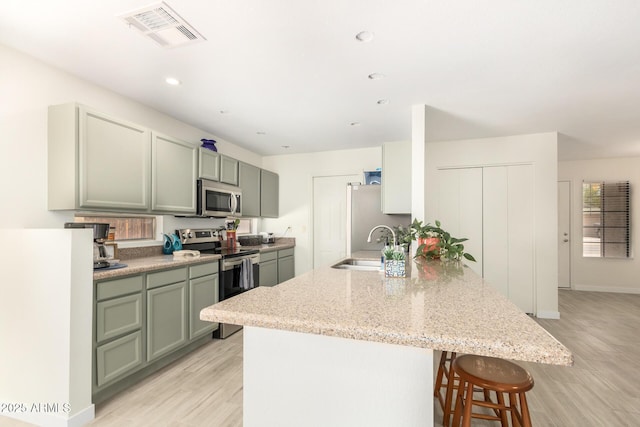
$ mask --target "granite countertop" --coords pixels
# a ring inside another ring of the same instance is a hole
[[[333,269],[329,267],[315,269],[274,287],[259,287],[204,309],[200,315],[202,320],[299,332],[481,355],[532,362],[561,365],[573,365],[573,356],[569,350],[468,267],[446,268],[447,264],[435,261],[422,264],[411,263],[411,278],[385,278],[382,272]]]
[[[201,263],[216,261],[220,259],[221,255],[205,254],[201,254],[199,258],[174,258],[173,255],[163,255],[129,259],[120,262],[127,265],[127,267],[117,269],[100,271],[95,269],[93,276],[94,281],[108,279],[134,274],[138,274],[151,271],[166,269],[182,266]]]
[[[239,246],[246,249],[257,249],[261,252],[268,252],[295,247],[295,239],[291,238],[292,239],[282,238],[277,238],[275,243],[256,245],[245,245]]]

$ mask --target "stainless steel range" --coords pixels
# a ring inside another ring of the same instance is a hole
[[[225,243],[220,241],[219,230],[215,229],[180,229],[175,232],[181,238],[183,249],[196,250],[205,253],[219,254],[223,257],[219,260],[219,300],[222,301],[249,290],[259,285],[259,251],[255,249],[248,249],[240,247],[232,248],[224,247]],[[241,329],[241,326],[228,324],[220,324],[219,329],[213,333],[215,338],[225,338]],[[244,271],[251,265],[250,271]]]

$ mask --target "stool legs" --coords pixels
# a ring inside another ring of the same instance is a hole
[[[440,360],[436,380],[434,392],[434,396],[437,397],[443,411],[443,426],[448,427],[452,410],[453,390],[458,387],[455,383],[457,378],[451,368],[451,364],[456,356],[455,352],[449,353],[443,350]],[[444,399],[441,393],[441,387],[446,387]],[[447,380],[446,384],[442,381],[445,376]],[[447,366],[447,361],[450,364]]]

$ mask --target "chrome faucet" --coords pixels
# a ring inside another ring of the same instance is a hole
[[[371,242],[372,233],[377,229],[380,228],[385,228],[389,230],[391,232],[393,240],[393,247],[397,246],[396,236],[393,230],[393,229],[388,226],[384,225],[378,225],[374,227],[373,227],[369,233],[367,240],[367,242]]]

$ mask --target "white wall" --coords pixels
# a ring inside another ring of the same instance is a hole
[[[616,292],[640,293],[640,283],[637,278],[640,270],[640,260],[637,256],[640,243],[640,192],[637,191],[640,186],[640,157],[568,161],[558,162],[558,180],[570,181],[572,194],[571,215],[571,287],[578,290],[586,290]],[[624,181],[629,180],[631,184],[631,242],[633,259],[612,259],[586,258],[582,257],[582,180],[587,181]]]
[[[519,163],[534,165],[535,241],[535,313],[540,317],[558,317],[557,282],[557,132],[503,137],[426,143],[426,222],[435,222],[436,206],[428,200],[437,200],[437,187],[428,184],[437,181],[437,169],[445,167],[492,166]]]
[[[177,120],[125,97],[75,77],[19,52],[0,45],[0,100],[0,159],[4,160],[0,171],[0,191],[3,207],[0,211],[0,224],[7,227],[26,228],[61,228],[64,222],[72,220],[73,214],[69,212],[47,212],[47,109],[49,105],[73,102],[84,104],[104,113],[131,121],[198,145],[201,138],[215,139],[220,152],[261,167],[262,157]],[[177,225],[207,227],[207,220],[174,221],[173,217],[167,217],[167,232]]]
[[[374,170],[382,164],[382,152],[381,147],[370,148],[289,155],[270,156],[263,158],[263,168],[279,173],[280,191],[280,216],[276,219],[262,219],[262,227],[263,231],[274,232],[278,238],[291,226],[292,230],[287,233],[287,237],[296,237],[295,266],[295,274],[299,275],[313,268],[312,214],[313,210],[313,177],[358,174],[366,170]]]
[[[0,283],[0,389],[0,402],[25,405],[18,411],[3,411],[1,415],[13,417],[39,425],[54,426],[80,426],[93,419],[94,409],[91,399],[92,305],[92,230],[41,229],[37,230],[2,229],[1,234],[10,244],[0,245],[0,258],[2,262],[2,279]]]

